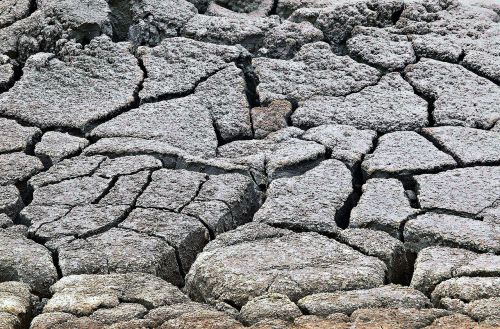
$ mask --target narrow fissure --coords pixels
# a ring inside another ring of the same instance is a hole
[[[425,131],[426,130],[420,130],[420,135],[427,139],[430,142],[440,151],[447,154],[452,157],[459,167],[463,167],[464,163],[450,150],[444,145],[443,145],[430,134]]]

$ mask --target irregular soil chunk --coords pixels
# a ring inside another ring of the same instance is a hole
[[[408,80],[417,91],[434,100],[434,107],[433,116],[437,125],[454,125],[485,129],[491,128],[500,117],[500,111],[496,105],[500,102],[500,90],[498,86],[486,79],[478,76],[459,65],[436,61],[431,59],[423,59],[416,64],[408,66],[405,71],[405,75]]]
[[[415,132],[393,132],[380,137],[376,148],[373,153],[366,156],[362,164],[362,168],[366,176],[381,176],[404,175],[428,171],[441,170],[455,166],[456,163],[452,156],[443,152],[438,149],[429,141]]]
[[[106,117],[133,103],[133,95],[142,77],[142,73],[135,58],[129,51],[129,45],[125,43],[113,44],[109,38],[104,36],[93,39],[83,50],[81,45],[70,42],[66,44],[61,52],[60,59],[49,53],[40,53],[30,57],[23,69],[23,76],[10,90],[0,96],[0,113],[28,122],[42,128],[61,127],[83,129],[91,123],[95,121]],[[82,93],[87,96],[82,98]]]
[[[0,168],[2,168],[2,173],[0,176],[0,185],[5,185],[17,183],[28,179],[35,174],[43,169],[43,165],[41,161],[36,157],[32,156],[19,152],[0,154]]]
[[[395,179],[382,179],[374,178],[367,181],[362,188],[363,193],[356,207],[351,212],[349,227],[354,228],[367,228],[384,231],[388,233],[393,237],[401,239],[400,234],[400,226],[411,216],[417,213],[417,210],[411,207],[410,202],[406,196],[402,183]]]
[[[87,139],[71,135],[66,133],[54,132],[46,132],[43,136],[40,142],[35,146],[35,154],[49,163],[54,164],[59,162],[65,158],[72,156],[82,151],[89,143]]]
[[[428,174],[415,176],[417,184],[418,198],[423,209],[442,209],[470,215],[477,215],[486,208],[492,206],[500,194],[500,167],[471,167],[451,170],[436,174]]]
[[[441,147],[458,159],[463,165],[490,164],[494,164],[500,162],[500,132],[482,130],[478,129],[462,127],[455,127],[450,126],[446,127],[436,127],[423,129],[424,134],[436,141]]]
[[[266,201],[254,217],[254,221],[261,222],[272,225],[285,228],[313,231],[330,234],[337,234],[339,229],[336,222],[341,220],[342,210],[353,190],[351,173],[343,163],[335,160],[325,160],[316,167],[299,176],[274,180],[268,189]]]
[[[28,327],[33,313],[35,305],[38,301],[38,297],[37,297],[31,293],[31,289],[29,285],[25,283],[13,281],[0,282],[0,300],[2,301],[0,304],[0,326],[7,329],[14,328]]]
[[[245,242],[206,252],[199,255],[186,278],[186,290],[194,300],[206,300],[210,299],[225,300],[242,307],[250,298],[269,292],[281,293],[294,300],[316,292],[329,292],[338,290],[370,288],[383,284],[386,268],[384,263],[375,258],[365,256],[349,247],[314,233],[289,234],[281,237]]]
[[[188,97],[174,100],[142,105],[138,108],[118,116],[95,128],[92,132],[92,136],[101,138],[120,137],[132,137],[156,141],[161,144],[164,143],[172,147],[176,147],[185,150],[189,153],[199,154],[203,156],[211,156],[215,155],[215,149],[217,145],[216,135],[213,129],[209,112],[204,106],[200,105],[196,98]]]
[[[348,315],[359,309],[370,308],[414,308],[416,309],[427,308],[432,305],[429,299],[422,293],[411,288],[395,285],[387,285],[385,286],[362,290],[343,291],[330,293],[323,293],[310,295],[299,300],[298,305],[309,314],[323,316],[338,313],[344,313]]]
[[[351,126],[345,125],[333,125],[323,125],[307,130],[301,137],[306,140],[314,141],[324,145],[330,153],[330,157],[342,161],[352,168],[362,160],[364,155],[372,149],[373,143],[377,135],[375,131],[357,129]]]
[[[427,102],[413,93],[412,87],[397,73],[390,73],[381,78],[379,82],[373,81],[365,88],[356,90],[344,97],[337,97],[343,95],[330,95],[326,93],[319,93],[302,103],[292,116],[293,125],[303,128],[313,127],[325,124],[338,124],[351,125],[359,129],[371,129],[380,132],[389,132],[397,130],[414,130],[426,126],[428,122]]]
[[[0,229],[0,239],[2,243],[0,247],[0,281],[19,281],[24,282],[29,285],[34,292],[43,296],[49,295],[49,288],[58,278],[57,272],[52,260],[49,250],[20,234],[2,229]]]
[[[323,42],[317,42],[304,45],[291,61],[259,57],[253,60],[253,64],[260,83],[257,87],[261,101],[265,104],[277,99],[285,99],[298,102],[303,101],[315,95],[330,96],[342,96],[359,91],[366,86],[375,84],[379,77],[379,72],[375,69],[363,64],[358,63],[346,56],[338,56],[333,54],[329,45]]]
[[[18,151],[22,151],[31,146],[35,143],[36,139],[41,135],[41,131],[35,127],[25,127],[10,119],[0,118],[0,131],[2,131],[2,139],[0,142],[0,153],[7,152]]]
[[[500,251],[500,225],[492,224],[473,219],[450,215],[427,213],[410,220],[404,227],[404,239],[406,248],[412,251],[417,252],[425,247],[437,245],[465,248],[473,251],[499,253]]]

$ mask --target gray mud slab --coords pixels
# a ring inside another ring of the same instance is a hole
[[[385,264],[376,258],[365,256],[349,247],[314,233],[303,233],[245,242],[204,252],[198,257],[187,276],[186,290],[191,298],[202,301],[211,299],[226,300],[236,305],[244,305],[250,298],[269,292],[281,293],[295,301],[302,297],[313,293],[352,289],[372,288],[383,284],[386,270]]]
[[[53,54],[45,53],[39,53],[29,58],[23,69],[23,75],[20,81],[6,93],[0,96],[0,113],[28,122],[42,128],[62,127],[83,129],[92,122],[103,119],[125,107],[130,106],[134,100],[134,94],[143,75],[136,58],[131,54],[128,43],[114,43],[107,37],[102,36],[94,39],[84,48],[77,44],[71,42],[67,43],[61,51],[62,56],[58,58]],[[82,98],[83,93],[87,96]]]

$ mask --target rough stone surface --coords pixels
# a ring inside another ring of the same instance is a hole
[[[292,111],[292,105],[287,101],[274,101],[267,107],[256,107],[251,109],[251,115],[254,133],[254,138],[263,138],[271,133],[287,127],[287,122]]]
[[[326,160],[316,167],[299,176],[274,180],[269,187],[266,201],[255,215],[253,220],[276,226],[286,228],[319,232],[329,234],[337,234],[339,229],[336,222],[342,221],[344,215],[342,210],[352,192],[352,178],[350,172],[344,164],[335,160]]]
[[[374,140],[376,136],[376,132],[369,130],[360,130],[348,125],[324,125],[309,129],[302,136],[303,139],[317,142],[324,145],[331,154],[330,156],[345,163],[350,167],[354,167],[355,165],[360,163],[364,156],[366,154],[372,149]]]
[[[23,69],[24,74],[19,82],[7,92],[0,96],[0,114],[12,116],[43,128],[58,127],[77,128],[82,129],[91,123],[117,112],[121,109],[132,104],[134,100],[133,96],[142,77],[142,72],[138,66],[137,61],[129,51],[127,43],[118,44],[112,43],[108,37],[100,37],[92,40],[83,50],[81,45],[69,42],[61,52],[64,56],[60,59],[49,53],[40,53],[30,57]],[[86,95],[83,99],[82,94]]]
[[[0,154],[0,168],[2,168],[2,173],[0,176],[0,185],[5,185],[17,183],[28,179],[35,174],[43,169],[43,165],[41,161],[36,157],[32,156],[19,152]]]
[[[403,234],[406,248],[412,251],[416,252],[428,246],[439,245],[454,247],[459,247],[475,251],[498,253],[500,252],[500,226],[495,224],[485,223],[479,220],[450,215],[428,213],[423,215],[420,215],[406,223]]]
[[[421,61],[406,68],[405,75],[408,80],[417,91],[434,100],[433,118],[438,125],[454,125],[478,128],[491,128],[500,117],[500,112],[496,106],[500,100],[500,90],[497,85],[486,79],[478,76],[459,65],[442,62],[430,59],[422,59]]]
[[[315,95],[334,96],[342,96],[359,91],[365,87],[376,83],[379,77],[379,71],[366,65],[360,64],[349,58],[334,55],[328,45],[322,41],[310,44],[304,45],[291,61],[287,61],[279,59],[259,58],[254,59],[253,63],[256,69],[256,74],[260,82],[257,88],[262,102],[267,103],[276,99],[287,99],[293,101],[303,101]]]
[[[49,295],[49,288],[58,278],[57,272],[52,260],[50,252],[44,247],[27,238],[21,234],[0,229],[0,239],[2,243],[0,246],[0,282],[7,281],[19,281],[28,284],[32,291],[38,294],[45,296]]]
[[[469,166],[479,164],[496,164],[500,162],[500,132],[492,131],[487,131],[478,129],[462,127],[455,127],[450,126],[446,127],[425,128],[423,132],[438,143],[447,153],[451,154],[463,164]]]
[[[254,324],[265,319],[279,319],[287,321],[292,321],[296,318],[302,315],[302,314],[298,307],[286,296],[276,293],[272,293],[266,295],[260,296],[253,299],[243,306],[241,310],[240,315],[242,322],[248,324]]]
[[[500,4],[493,0],[0,0],[0,328],[13,329],[209,329],[315,329],[388,328],[413,329],[462,328],[491,329],[500,327],[499,301],[500,255],[500,108]]]
[[[145,47],[139,47],[138,52],[148,74],[144,81],[143,88],[139,94],[142,101],[157,99],[171,95],[180,95],[195,89],[199,83],[221,70],[228,67],[229,63],[241,60],[246,56],[245,51],[238,47],[232,46],[216,45],[183,38],[170,38],[165,40],[159,45],[153,48]]]
[[[482,255],[464,249],[445,247],[429,247],[420,251],[415,263],[415,268],[411,284],[412,287],[430,295],[436,286],[441,282],[451,278],[463,276],[498,276],[500,269],[500,260],[499,256],[491,255]]]
[[[117,137],[128,138],[138,138],[167,144],[171,147],[179,148],[191,153],[206,156],[214,156],[217,145],[217,141],[209,111],[194,98],[187,97],[168,101],[146,104],[118,116],[96,127],[92,132],[92,136],[99,138],[113,138]]]
[[[22,151],[29,147],[33,145],[35,141],[41,134],[40,128],[32,127],[25,127],[12,120],[0,118],[0,129],[2,132],[2,141],[0,141],[0,153],[18,151]]]
[[[375,178],[369,180],[362,187],[363,193],[356,207],[352,210],[350,219],[349,226],[353,228],[367,228],[385,231],[394,237],[400,238],[400,227],[409,217],[416,214],[417,210],[412,208],[406,195],[403,185],[396,179],[383,179]]]
[[[388,234],[389,233],[374,230],[364,229],[347,229],[340,232],[339,237],[340,241],[367,255],[376,257],[385,262],[388,270],[388,281],[395,283],[406,283],[409,279],[407,275],[409,267],[405,248],[401,242]]]
[[[35,154],[39,157],[52,164],[57,163],[64,159],[75,155],[83,150],[89,143],[87,139],[63,133],[55,132],[46,132],[43,136],[40,142],[35,146]]]
[[[441,170],[456,166],[453,157],[439,150],[430,142],[415,132],[393,132],[383,136],[378,140],[378,144],[373,153],[366,156],[362,164],[362,168],[366,176],[385,176],[404,175],[429,171]]]
[[[412,45],[407,36],[393,33],[389,30],[374,28],[357,27],[352,32],[352,36],[347,43],[347,47],[350,55],[356,58],[360,58],[362,61],[374,66],[389,70],[401,70],[407,65],[416,61],[416,57]]]
[[[243,16],[222,17],[203,15],[199,14],[193,17],[184,27],[181,31],[181,35],[188,38],[196,40],[218,44],[224,44],[231,45],[240,44],[250,51],[255,51],[261,47],[263,39],[268,31],[275,27],[280,23],[276,16],[263,18],[259,17]]]
[[[500,167],[472,167],[470,168],[456,169],[447,171],[433,175],[432,174],[420,175],[415,176],[418,190],[418,198],[423,209],[441,209],[471,215],[475,215],[494,204],[500,194]]]
[[[31,293],[31,289],[29,285],[25,283],[13,281],[0,282],[0,324],[2,327],[7,329],[14,328],[28,327],[32,316],[34,312],[35,303],[38,302],[38,298]]]
[[[385,133],[398,130],[414,130],[426,126],[428,122],[427,104],[425,100],[414,94],[412,87],[397,73],[384,75],[379,82],[377,77],[361,88],[340,95],[333,93],[315,91],[314,96],[304,102],[292,115],[292,121],[294,125],[304,128],[308,128],[325,124],[338,124],[351,125],[359,129],[370,129]],[[337,85],[329,90],[334,90],[343,84]]]
[[[323,316],[338,313],[344,313],[349,315],[358,309],[371,308],[417,308],[415,309],[427,308],[431,306],[430,300],[422,293],[411,288],[395,285],[386,285],[386,286],[363,290],[346,291],[331,293],[325,293],[310,295],[299,300],[298,305],[309,314]]]
[[[383,284],[386,268],[384,263],[375,258],[366,256],[344,245],[314,233],[301,233],[231,245],[225,248],[211,250],[200,254],[187,275],[186,290],[193,299],[202,301],[207,299],[226,300],[236,305],[244,305],[251,298],[261,295],[266,292],[279,293],[286,295],[293,301],[310,294],[322,291],[330,291],[369,288]]]

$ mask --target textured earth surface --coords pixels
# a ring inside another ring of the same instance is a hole
[[[232,329],[248,327],[259,329],[375,329],[500,328],[500,2],[496,0],[0,0],[0,329],[174,329]]]

